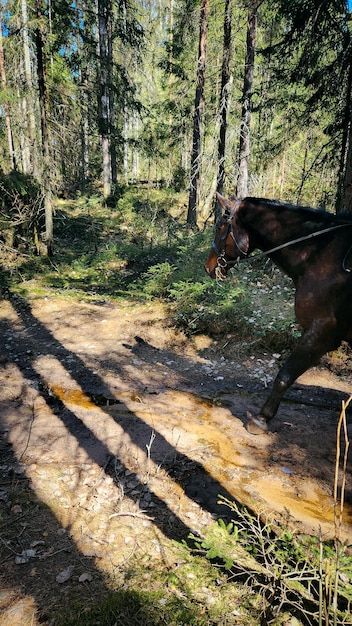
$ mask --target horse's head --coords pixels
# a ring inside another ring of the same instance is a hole
[[[230,267],[234,265],[238,259],[247,256],[249,247],[249,238],[244,229],[239,226],[238,219],[238,212],[241,205],[241,201],[229,200],[217,193],[217,198],[224,211],[221,219],[216,226],[215,238],[212,243],[212,247],[205,264],[205,269],[210,277],[224,280]]]

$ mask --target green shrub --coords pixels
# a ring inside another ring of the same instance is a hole
[[[174,268],[168,261],[151,266],[145,274],[143,274],[142,279],[144,283],[144,292],[149,296],[166,297],[170,290],[170,282],[175,268]]]
[[[33,244],[35,235],[43,221],[43,200],[39,184],[33,177],[14,171],[7,175],[0,171],[0,238],[6,245],[16,248],[20,246],[26,249]]]
[[[348,542],[342,543],[336,538],[333,542],[323,542],[321,538],[300,534],[288,528],[288,520],[283,519],[281,523],[263,514],[257,515],[233,501],[221,498],[221,502],[230,508],[234,521],[227,523],[220,519],[211,526],[201,540],[196,535],[190,535],[190,539],[194,542],[188,549],[196,551],[216,563],[222,562],[229,573],[229,581],[240,581],[250,585],[252,593],[258,593],[262,600],[257,623],[278,625],[290,623],[289,614],[294,615],[301,621],[294,623],[315,625],[330,624],[336,626],[351,624],[352,582],[352,559]]]
[[[20,281],[31,279],[34,274],[43,287],[75,292],[79,297],[93,299],[126,297],[145,298],[160,298],[167,303],[173,322],[190,334],[205,333],[214,336],[230,333],[239,339],[250,336],[252,346],[255,341],[263,347],[278,352],[291,347],[298,332],[294,317],[292,284],[269,261],[261,259],[241,263],[230,272],[226,281],[213,281],[205,274],[204,265],[213,235],[211,227],[194,233],[185,227],[184,198],[172,191],[129,187],[113,206],[109,206],[96,196],[61,203],[56,215],[55,230],[56,246],[55,265],[32,259],[24,259],[18,264]],[[17,274],[13,270],[10,279],[15,284]]]
[[[180,281],[174,283],[170,289],[170,294],[175,322],[192,333],[201,332],[207,332],[213,335],[217,335],[241,328],[241,318],[238,311],[246,307],[246,303],[243,297],[243,289],[237,284],[229,283],[225,285],[221,283]]]

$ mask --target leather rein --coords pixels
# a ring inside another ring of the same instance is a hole
[[[238,245],[233,228],[233,215],[231,215],[227,223],[227,228],[220,238],[219,247],[213,239],[211,248],[218,254],[217,264],[220,269],[230,268],[242,261],[248,261],[253,260],[267,256],[273,253],[301,242],[320,236],[329,232],[334,231],[347,226],[352,226],[352,223],[345,223],[334,226],[294,239],[263,252],[251,256]],[[242,257],[238,257],[233,260],[227,260],[225,255],[226,253],[226,241],[229,235],[232,237],[240,253],[246,256]],[[344,257],[342,264],[343,270],[347,272],[352,272],[352,268],[346,267],[346,261],[352,250],[352,244]]]

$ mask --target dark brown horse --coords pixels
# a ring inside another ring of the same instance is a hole
[[[256,248],[260,249],[280,267],[293,281],[296,289],[295,298],[295,311],[297,320],[303,330],[302,336],[275,379],[272,391],[257,416],[251,418],[246,428],[255,435],[267,430],[269,421],[275,416],[284,393],[301,374],[318,362],[324,354],[337,348],[343,340],[352,343],[352,214],[335,216],[326,212],[303,207],[295,207],[264,199],[247,198],[242,201],[227,200],[218,194],[218,199],[224,210],[222,221],[217,227],[215,238],[205,266],[207,273],[213,278],[225,279],[229,268],[235,264],[236,260],[246,258]]]

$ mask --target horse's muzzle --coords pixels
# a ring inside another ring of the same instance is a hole
[[[213,269],[212,271],[209,266],[208,267],[206,263],[204,266],[204,268],[205,270],[208,275],[213,278],[215,277],[215,273]]]
[[[216,278],[216,274],[215,272],[218,265],[218,259],[219,255],[218,254],[215,250],[213,246],[212,247],[209,253],[204,266],[206,272],[210,277],[214,279]]]
[[[213,266],[210,266],[207,262],[204,267],[207,274],[213,279],[221,280],[225,280],[226,278],[226,270],[222,266],[217,263]]]

